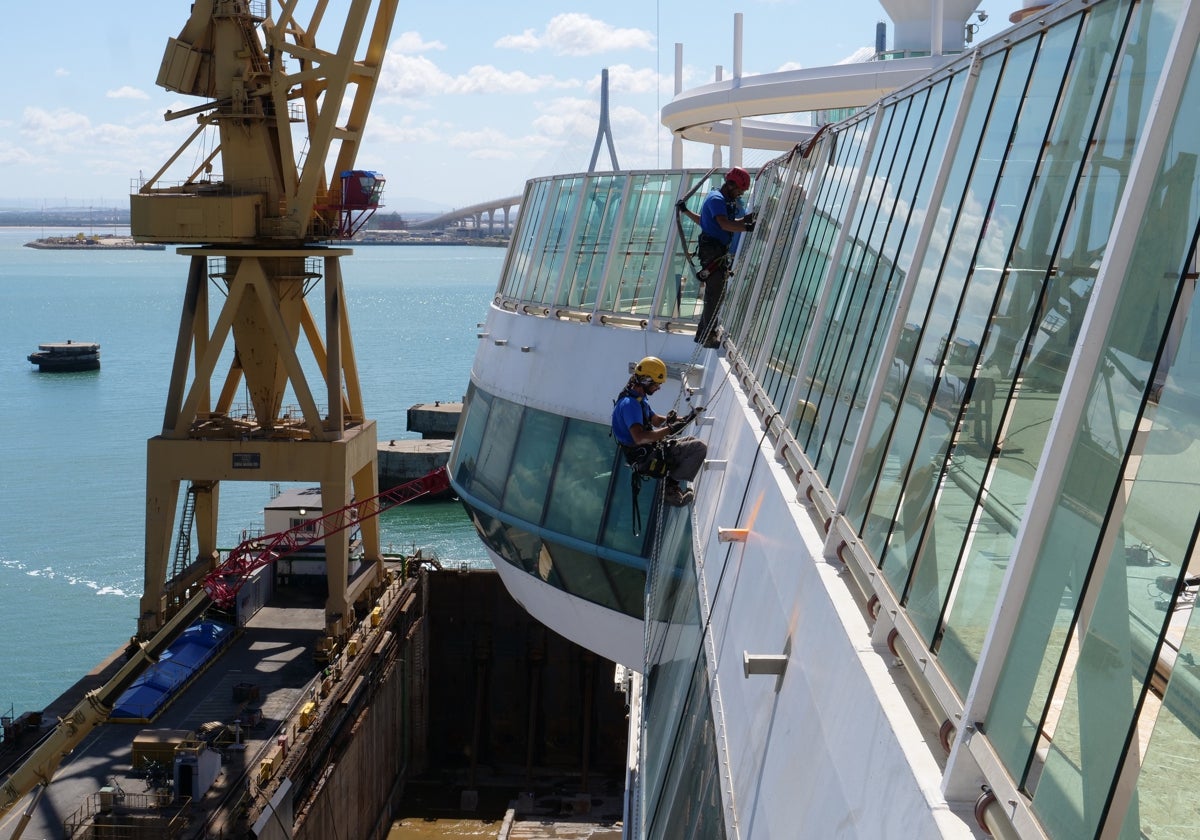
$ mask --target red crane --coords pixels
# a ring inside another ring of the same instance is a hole
[[[308,520],[286,531],[246,540],[232,550],[227,559],[205,578],[203,588],[214,603],[223,608],[234,604],[239,590],[254,571],[302,548],[352,527],[362,520],[378,515],[385,509],[422,497],[442,493],[451,488],[447,469],[442,467],[420,478],[392,488],[364,501],[352,503],[315,520]]]

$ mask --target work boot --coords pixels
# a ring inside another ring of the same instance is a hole
[[[681,507],[690,504],[694,498],[694,494],[692,490],[684,490],[677,482],[671,482],[666,485],[664,496],[664,501],[667,505],[675,507]]]
[[[697,333],[694,340],[706,349],[712,349],[719,348],[721,344],[718,325],[713,324],[706,330],[704,334]]]

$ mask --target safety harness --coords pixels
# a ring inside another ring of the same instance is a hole
[[[669,438],[649,444],[629,445],[618,442],[618,446],[631,470],[631,493],[633,534],[640,537],[642,525],[640,509],[638,503],[641,486],[646,479],[658,480],[667,477],[670,469],[668,451],[672,442]],[[627,386],[618,396],[614,404],[627,397],[637,398],[642,411],[642,427],[651,428],[652,413],[645,400],[640,398]],[[668,415],[668,422],[672,427],[672,436],[683,429],[696,415],[698,409],[694,409],[685,417],[676,417],[673,410]]]
[[[651,444],[631,445],[618,442],[624,457],[636,476],[658,479],[666,476],[668,472],[664,441],[659,441]],[[626,386],[618,396],[614,404],[629,396],[637,399],[642,412],[642,426],[647,429],[651,428],[652,413],[647,403]]]

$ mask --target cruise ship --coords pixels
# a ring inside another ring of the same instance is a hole
[[[979,15],[975,2],[909,3],[888,2],[896,43],[867,62],[729,79],[678,93],[660,115],[677,140],[671,170],[582,173],[531,180],[493,302],[488,308],[450,466],[452,481],[512,596],[550,628],[621,665],[630,696],[630,751],[625,834],[631,838],[1194,838],[1200,830],[1200,669],[1189,630],[1200,570],[1192,559],[1200,530],[1199,345],[1193,326],[1200,217],[1200,4],[1162,0],[1078,0],[1026,7],[995,37],[964,44]],[[701,297],[690,250],[696,229],[675,215],[680,198],[694,209],[724,173],[682,167],[683,142],[727,144],[727,167],[755,148],[779,154],[755,170],[749,202],[759,221],[738,247],[714,350],[693,341]],[[653,409],[700,412],[689,430],[708,444],[690,506],[667,507],[652,482],[637,486],[608,429],[613,403],[636,363],[648,355],[665,361],[669,378]]]

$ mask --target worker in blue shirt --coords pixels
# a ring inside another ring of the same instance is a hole
[[[696,438],[675,436],[693,419],[695,412],[680,419],[673,410],[666,416],[655,414],[647,398],[655,393],[667,379],[666,364],[658,357],[647,356],[635,366],[633,374],[617,400],[612,413],[612,432],[634,471],[645,477],[665,479],[664,502],[670,506],[683,506],[689,504],[694,496],[693,490],[682,488],[681,482],[694,480],[707,454],[707,444]]]
[[[704,200],[699,214],[690,211],[683,200],[676,203],[677,211],[685,215],[701,227],[696,248],[700,264],[699,279],[704,285],[703,308],[694,340],[709,348],[717,347],[717,315],[725,290],[729,267],[741,233],[754,230],[754,213],[746,213],[740,198],[751,188],[751,177],[742,167],[734,167],[727,172],[721,188],[711,190]]]

